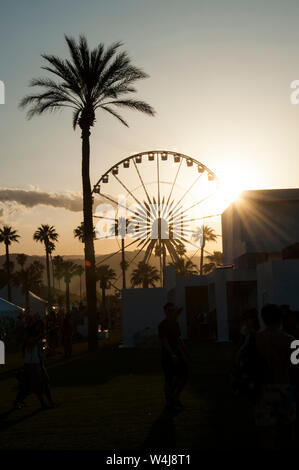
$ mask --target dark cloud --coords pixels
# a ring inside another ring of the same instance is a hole
[[[0,189],[0,202],[13,202],[30,208],[34,207],[38,205],[45,205],[59,208],[63,208],[70,211],[77,212],[82,211],[82,196],[77,193],[64,194],[54,193],[48,193],[35,190],[7,189]],[[3,214],[3,209],[0,208],[0,218]]]

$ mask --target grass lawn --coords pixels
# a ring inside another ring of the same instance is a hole
[[[247,404],[232,398],[228,374],[232,356],[231,345],[206,343],[190,347],[192,359],[190,380],[182,397],[187,409],[175,416],[170,416],[163,412],[163,382],[160,369],[159,350],[118,349],[119,336],[116,332],[111,338],[100,343],[100,349],[94,354],[86,353],[87,343],[75,344],[74,357],[66,361],[59,357],[48,362],[48,367],[54,399],[60,406],[52,410],[40,411],[38,399],[33,396],[27,399],[28,407],[8,413],[16,393],[17,383],[13,375],[14,369],[21,364],[21,356],[16,353],[7,356],[7,366],[2,366],[0,376],[1,396],[0,411],[1,449],[86,449],[115,450],[142,449],[148,450],[169,449],[175,450],[256,448],[255,432],[250,411]]]

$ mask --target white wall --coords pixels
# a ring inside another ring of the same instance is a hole
[[[158,330],[158,326],[164,317],[163,307],[167,301],[167,291],[163,288],[150,288],[148,289],[139,288],[127,289],[122,291],[122,331],[123,347],[134,347],[134,342],[133,338],[136,333],[148,327]]]
[[[223,258],[224,264],[233,263],[236,258],[246,253],[280,253],[282,249],[299,241],[299,189],[285,189],[283,190],[267,190],[245,191],[238,200],[231,204],[222,214]]]

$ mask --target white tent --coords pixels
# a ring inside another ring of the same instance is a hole
[[[46,301],[30,291],[29,292],[29,298],[30,314],[35,314],[37,313],[41,315],[46,315],[47,309],[47,301]],[[26,303],[25,296],[23,293],[21,288],[11,285],[11,301],[17,305],[21,306],[22,308],[26,308]],[[8,300],[7,286],[0,290],[0,298]]]
[[[9,302],[2,298],[0,298],[0,318],[3,317],[9,317],[16,321],[17,317],[24,309],[16,305]]]

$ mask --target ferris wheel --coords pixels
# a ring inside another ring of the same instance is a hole
[[[218,180],[214,172],[196,159],[178,152],[166,150],[152,150],[134,154],[123,159],[107,170],[99,179],[93,188],[94,208],[94,222],[97,240],[103,240],[112,239],[121,240],[122,246],[101,261],[103,262],[128,248],[137,250],[129,264],[134,263],[138,257],[148,264],[153,255],[159,258],[161,281],[163,285],[163,274],[167,261],[175,265],[183,259],[192,259],[201,248],[205,219],[220,216],[213,213],[213,206],[212,202],[218,188]]]

